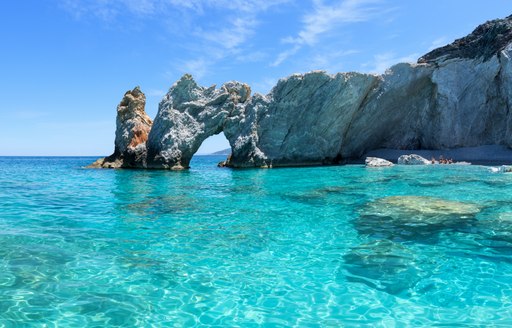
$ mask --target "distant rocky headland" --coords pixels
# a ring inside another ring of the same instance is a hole
[[[199,86],[190,75],[186,74],[172,86],[160,103],[156,118],[152,121],[145,112],[145,96],[138,87],[126,93],[117,109],[117,123],[114,154],[98,160],[91,167],[116,168],[187,169],[191,159],[205,139],[223,131],[231,146],[231,154],[225,165],[236,168],[340,164],[361,158],[364,154],[377,149],[446,150],[487,145],[512,147],[512,17],[489,21],[479,26],[469,35],[423,56],[415,64],[403,63],[393,66],[382,75],[364,74],[353,72],[330,75],[320,71],[294,75],[280,80],[268,95],[253,94],[247,84],[234,81],[223,84],[220,88]]]
[[[230,155],[231,153],[231,148],[227,148],[227,149],[220,150],[212,153],[209,155]]]

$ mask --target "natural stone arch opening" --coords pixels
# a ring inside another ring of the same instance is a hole
[[[222,131],[217,134],[214,134],[206,138],[201,144],[196,152],[192,157],[199,155],[199,156],[204,155],[214,155],[219,152],[223,151],[223,154],[229,155],[232,151],[231,146],[228,140],[223,131]]]

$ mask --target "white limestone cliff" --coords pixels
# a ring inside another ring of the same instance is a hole
[[[223,132],[230,143],[232,154],[225,164],[232,167],[264,167],[337,164],[360,158],[369,151],[381,148],[418,150],[427,149],[453,149],[486,145],[512,146],[512,20],[511,16],[503,19],[486,22],[469,35],[451,44],[433,51],[420,58],[416,64],[397,64],[381,75],[354,73],[341,73],[330,75],[319,71],[293,75],[278,82],[268,95],[251,95],[249,86],[239,82],[228,82],[219,88],[198,86],[190,75],[186,75],[173,85],[159,105],[159,110],[146,142],[137,146],[142,150],[126,162],[126,144],[130,145],[133,137],[123,132],[127,124],[118,114],[115,152],[111,157],[114,161],[122,158],[122,167],[172,169],[188,169],[191,158],[207,137]]]

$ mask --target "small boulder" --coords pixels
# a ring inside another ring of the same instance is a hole
[[[512,173],[512,166],[503,165],[499,167],[491,167],[487,169],[492,173]]]
[[[504,173],[512,173],[512,166],[511,166],[504,165],[499,168],[499,172]]]
[[[391,162],[381,158],[373,157],[367,157],[365,160],[365,165],[368,167],[387,167],[395,165]]]
[[[418,155],[414,154],[409,154],[411,155],[403,155],[399,157],[397,163],[400,165],[428,165],[432,163],[428,160]]]

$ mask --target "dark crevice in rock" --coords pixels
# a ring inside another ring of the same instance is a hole
[[[340,141],[340,153],[343,153],[343,147],[347,142],[349,134],[352,128],[352,125],[355,120],[355,117],[359,115],[363,112],[366,105],[371,95],[373,95],[380,87],[382,81],[382,77],[375,77],[372,81],[368,88],[366,89],[364,94],[361,100],[357,106],[357,109],[353,112],[345,131],[342,132],[342,137]],[[353,157],[358,157],[358,155]]]

